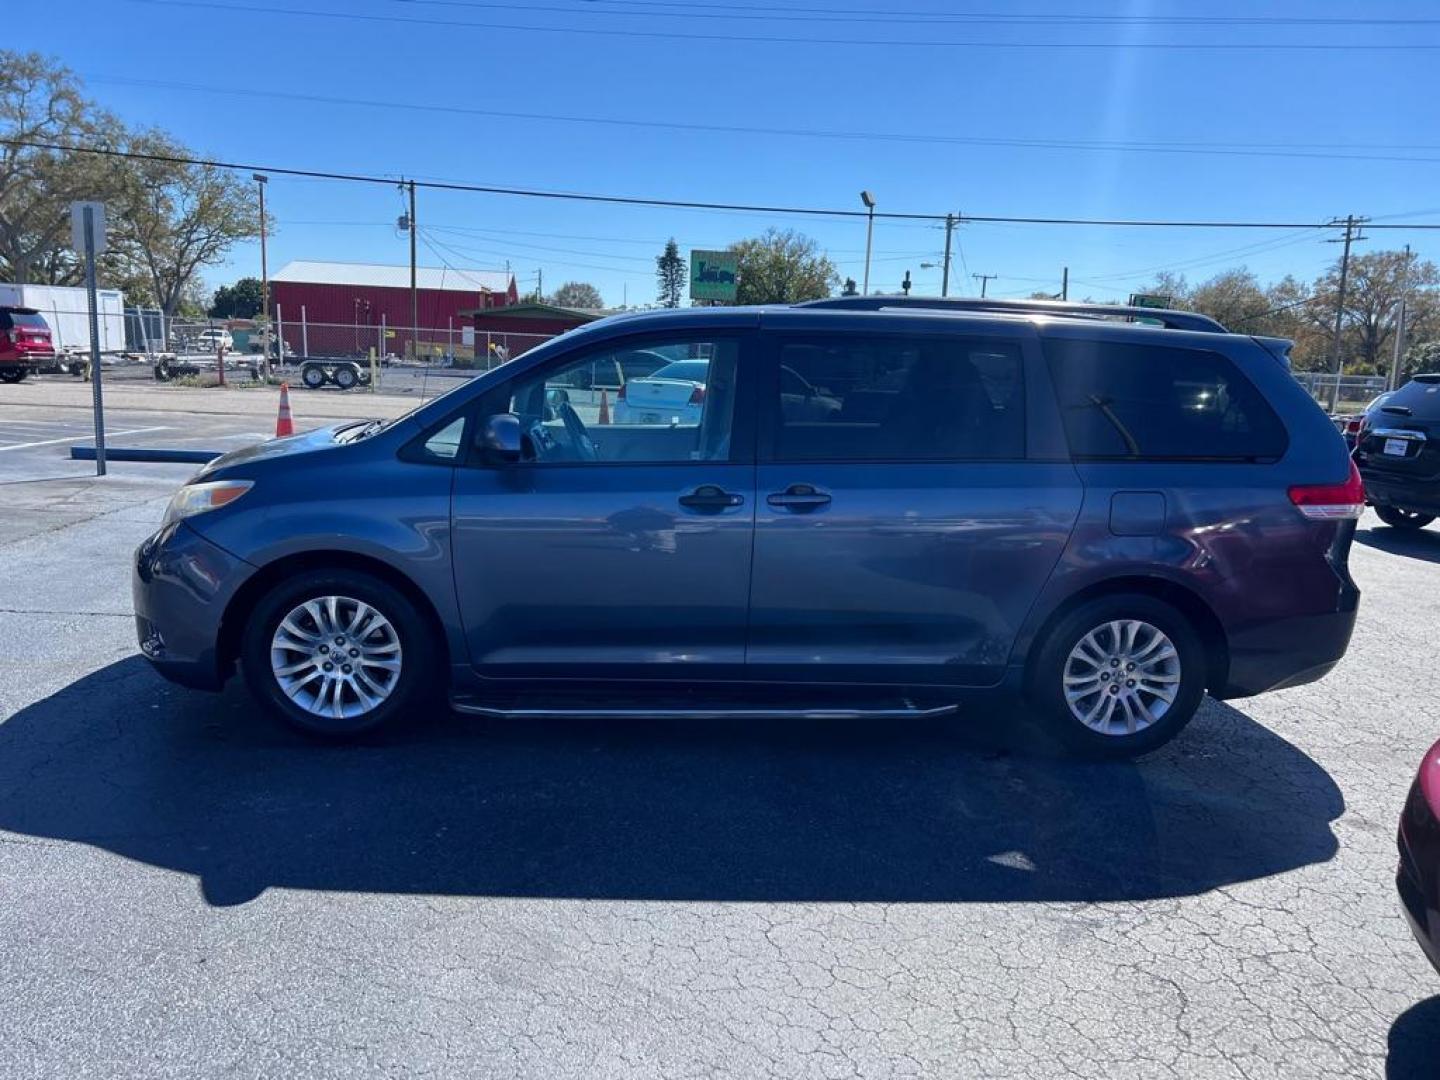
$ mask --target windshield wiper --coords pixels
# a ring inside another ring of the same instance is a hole
[[[383,429],[388,425],[389,421],[382,419],[374,419],[366,421],[359,421],[354,424],[345,426],[337,432],[337,436],[344,435],[343,441],[347,443],[360,440]]]

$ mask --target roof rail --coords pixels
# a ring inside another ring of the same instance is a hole
[[[1004,313],[1037,313],[1063,317],[1145,319],[1158,323],[1169,329],[1222,333],[1229,332],[1216,320],[1200,313],[1107,304],[1083,303],[1048,300],[893,296],[841,296],[805,302],[794,306],[854,310],[876,310],[901,308]]]

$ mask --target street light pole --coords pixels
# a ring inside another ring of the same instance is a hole
[[[870,273],[871,256],[872,248],[874,212],[876,204],[873,194],[868,190],[862,190],[861,195],[862,202],[868,210],[867,219],[867,232],[865,261],[862,290],[862,295],[868,295],[868,284]]]
[[[261,308],[262,324],[262,343],[263,355],[262,370],[268,380],[271,371],[269,297],[267,249],[267,230],[265,204],[265,194],[268,176],[258,172],[251,175],[257,184],[259,199],[262,302]]]

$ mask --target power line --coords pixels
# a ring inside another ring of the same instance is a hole
[[[416,189],[463,192],[622,205],[851,219],[868,217],[868,210],[725,203],[557,191],[430,180],[415,180]],[[47,141],[0,138],[4,145],[66,153],[84,153],[107,157],[232,170],[261,171],[283,176],[394,186],[393,177],[227,161],[218,159],[71,145]],[[1296,230],[1337,227],[1333,222],[1294,222],[1215,220],[1120,219],[956,214],[958,224],[995,223],[1070,226]],[[891,212],[876,211],[874,217],[898,221],[944,223],[945,213]],[[1440,231],[1440,223],[1366,223],[1371,230]]]
[[[916,16],[948,21],[1005,22],[1124,25],[1296,25],[1354,26],[1369,25],[1424,25],[1440,23],[1440,19],[1404,17],[1398,18],[1295,16],[1186,16],[1074,13],[1044,13],[938,12],[922,10],[852,8],[837,10],[842,15],[876,15],[883,18]],[[595,3],[622,4],[632,7],[710,9],[713,3],[682,0],[586,0],[587,4]],[[782,10],[770,5],[726,3],[726,11],[776,11],[831,16],[838,13],[835,7],[804,7],[786,4]]]
[[[152,79],[86,74],[86,80],[95,83],[300,102],[321,105],[459,115],[524,121],[694,132],[704,134],[797,137],[847,141],[995,147],[1000,148],[1213,156],[1228,156],[1428,164],[1440,163],[1440,157],[1407,154],[1341,153],[1320,148],[1327,144],[1193,143],[1140,140],[1081,140],[1075,139],[963,136],[723,124],[498,110],[434,103],[418,103],[238,87],[218,86]],[[1346,144],[1356,148],[1383,149],[1400,148],[1403,144]],[[1405,148],[1440,150],[1440,145],[1411,145]]]
[[[343,12],[249,4],[216,3],[211,0],[130,0],[134,2],[164,7],[217,10],[237,13],[311,17],[360,22],[472,29],[490,34],[499,31],[603,36],[627,38],[794,45],[830,45],[863,47],[970,48],[1021,50],[1091,50],[1236,51],[1245,52],[1268,51],[1398,51],[1407,52],[1440,50],[1440,43],[1409,42],[1265,43],[1248,40],[1217,42],[1178,41],[1174,42],[1129,42],[1113,38],[1092,42],[1067,38],[1051,41],[955,41],[916,39],[839,38],[691,33],[663,30],[622,29],[568,25],[527,25],[434,18],[412,18],[348,11]],[[562,9],[574,15],[574,9]]]
[[[638,0],[587,0],[579,6],[556,7],[483,0],[397,0],[406,4],[469,9],[539,11],[602,16],[742,20],[772,22],[814,22],[817,13],[830,23],[971,24],[975,25],[1082,26],[1284,27],[1289,26],[1348,29],[1364,26],[1390,27],[1440,24],[1440,19],[1427,18],[1379,19],[1374,18],[1171,16],[1074,14],[1010,14],[971,12],[957,13],[910,11],[889,12],[873,9],[783,8],[727,4],[721,12],[709,5]],[[678,8],[687,10],[657,10],[664,8]]]

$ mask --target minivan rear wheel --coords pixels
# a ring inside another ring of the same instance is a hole
[[[1187,618],[1170,604],[1143,594],[1116,594],[1087,600],[1065,615],[1049,630],[1034,656],[1029,675],[1029,695],[1045,728],[1070,750],[1086,756],[1124,758],[1150,752],[1172,739],[1192,718],[1203,697],[1207,660],[1203,642]]]
[[[1423,528],[1435,520],[1435,516],[1390,506],[1375,506],[1375,510],[1378,517],[1386,524],[1395,528],[1413,530]]]
[[[403,593],[379,578],[356,570],[306,571],[278,584],[260,600],[246,626],[241,649],[242,668],[251,692],[279,718],[308,735],[335,740],[351,738],[390,724],[422,705],[429,689],[436,686],[433,633],[415,606]]]

